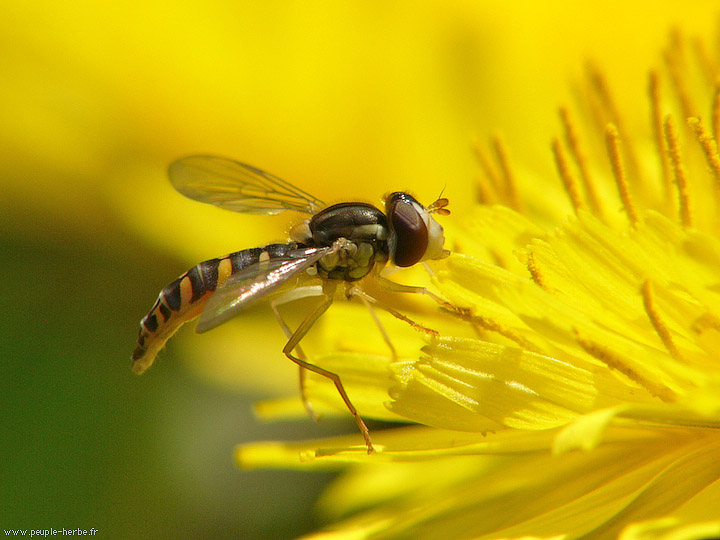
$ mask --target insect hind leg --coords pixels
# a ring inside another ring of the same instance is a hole
[[[288,341],[283,349],[283,353],[301,369],[301,390],[304,394],[304,370],[310,371],[327,378],[332,381],[346,406],[356,421],[366,443],[368,454],[373,453],[374,449],[367,426],[359,415],[349,398],[339,376],[335,373],[324,369],[308,362],[301,348],[295,356],[292,352],[298,350],[300,342],[314,324],[327,310],[333,302],[334,285],[327,290],[323,290],[324,300],[309,314],[289,337]],[[288,334],[291,329],[282,321],[281,326]],[[303,395],[303,401],[308,404],[307,399]]]
[[[301,399],[308,414],[315,422],[319,421],[319,416],[315,411],[310,401],[307,396],[306,389],[306,370],[303,366],[299,365],[299,386],[301,395]],[[278,308],[278,306],[298,298],[294,295],[290,298],[282,297],[272,301],[270,305],[278,323],[287,339],[292,340],[293,332],[282,317]],[[307,358],[299,343],[295,347],[295,351],[300,359],[307,362]],[[310,296],[317,293],[311,292],[306,296]]]

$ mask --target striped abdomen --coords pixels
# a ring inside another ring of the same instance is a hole
[[[142,319],[136,347],[132,355],[132,367],[135,372],[142,373],[151,365],[167,341],[183,324],[192,320],[201,314],[209,297],[224,281],[237,272],[259,262],[262,256],[271,258],[283,256],[295,246],[286,244],[272,244],[261,248],[251,248],[200,263],[176,279],[161,291],[155,304],[146,316]]]

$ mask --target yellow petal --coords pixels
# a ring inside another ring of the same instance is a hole
[[[560,455],[566,452],[577,449],[590,450],[598,445],[602,441],[605,431],[611,420],[617,416],[622,410],[622,406],[598,410],[580,417],[562,429],[555,438],[552,449],[554,455]]]
[[[701,540],[720,536],[720,520],[688,524],[676,518],[669,517],[655,520],[646,521],[630,525],[625,529],[619,537],[620,540]]]

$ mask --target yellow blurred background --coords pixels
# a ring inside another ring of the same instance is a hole
[[[283,239],[289,223],[284,217],[244,217],[187,201],[173,191],[164,173],[171,159],[194,152],[231,156],[277,174],[328,202],[356,199],[377,203],[388,190],[407,189],[429,203],[443,188],[458,221],[474,202],[472,142],[502,131],[515,162],[543,173],[553,171],[548,140],[558,133],[557,107],[569,101],[587,59],[596,60],[624,100],[643,108],[647,70],[661,62],[658,53],[673,26],[688,35],[711,36],[718,18],[713,2],[604,2],[600,5],[572,2],[431,1],[411,2],[164,2],[157,0],[125,3],[10,1],[0,4],[0,337],[1,367],[0,524],[4,529],[97,528],[99,538],[290,538],[320,526],[311,504],[330,475],[274,471],[237,471],[232,464],[233,445],[264,438],[290,439],[356,429],[350,420],[260,425],[249,408],[256,399],[296,392],[295,368],[281,356],[282,338],[265,313],[235,329],[250,342],[238,346],[237,361],[249,373],[244,391],[197,376],[185,357],[185,344],[197,354],[212,349],[213,333],[199,337],[185,331],[145,376],[133,375],[129,360],[140,320],[165,284],[202,259]]]

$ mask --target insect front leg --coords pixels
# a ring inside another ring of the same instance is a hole
[[[334,294],[335,284],[331,282],[326,282],[327,289],[324,290],[325,298],[303,321],[291,336],[283,349],[284,354],[301,368],[316,373],[329,379],[333,382],[340,395],[349,411],[353,415],[366,443],[368,454],[374,452],[374,448],[371,441],[369,431],[366,425],[350,400],[338,375],[313,364],[298,356],[293,355],[293,351],[297,349],[299,343],[307,333],[315,322],[325,313],[332,303]]]
[[[457,308],[452,304],[431,291],[424,287],[404,285],[393,281],[382,276],[378,275],[375,280],[381,287],[390,292],[420,294],[428,296],[441,306],[452,311],[457,311]]]
[[[350,296],[355,296],[361,299],[364,303],[376,306],[386,311],[395,317],[407,323],[416,329],[424,333],[432,335],[438,335],[437,331],[422,325],[416,322],[395,309],[375,298],[359,288],[360,287],[353,286],[346,292]],[[383,328],[381,326],[381,330],[386,338],[386,342],[390,340],[385,333]],[[402,291],[405,292],[415,292],[413,291]],[[417,287],[418,289],[422,289],[421,287]],[[390,344],[391,350],[393,346]]]

